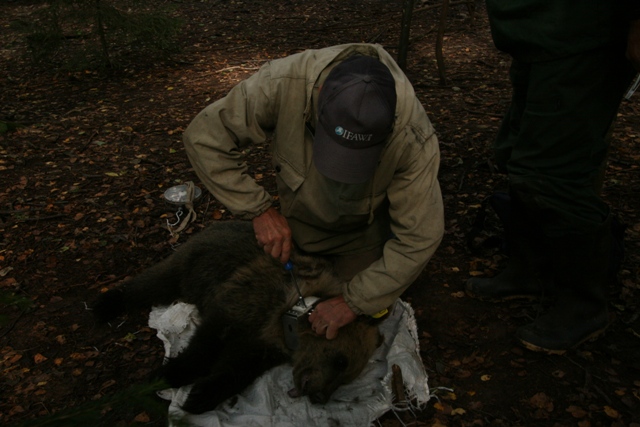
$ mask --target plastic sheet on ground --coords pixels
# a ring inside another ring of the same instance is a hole
[[[262,427],[339,426],[346,427],[375,425],[375,420],[390,410],[399,411],[423,407],[429,399],[429,390],[426,373],[419,353],[417,331],[413,310],[408,303],[398,300],[393,307],[390,316],[379,326],[385,343],[378,348],[360,377],[353,382],[338,389],[326,405],[312,405],[307,398],[292,398],[286,393],[294,386],[291,365],[282,365],[272,369],[261,376],[230,405],[231,399],[214,410],[199,415],[187,414],[179,408],[185,401],[191,386],[165,390],[159,393],[161,397],[170,400],[169,416],[197,427]],[[149,325],[158,331],[158,336],[164,343],[166,355],[173,358],[186,346],[198,323],[198,313],[193,305],[177,303],[168,307],[157,307],[152,310],[149,319]],[[404,383],[406,404],[394,407],[394,395],[392,391],[392,365],[400,367]]]

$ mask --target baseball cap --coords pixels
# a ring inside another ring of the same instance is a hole
[[[353,56],[343,61],[331,70],[320,90],[318,100],[318,116],[313,147],[313,160],[317,169],[322,175],[339,182],[352,184],[363,183],[373,176],[381,153],[393,127],[396,103],[395,81],[388,67],[375,58],[367,56]]]

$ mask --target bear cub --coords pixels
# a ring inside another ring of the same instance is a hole
[[[271,368],[284,363],[292,363],[294,388],[288,393],[293,397],[308,396],[312,403],[325,404],[338,387],[352,381],[358,377],[381,342],[376,320],[363,316],[341,329],[336,339],[329,340],[312,332],[307,315],[299,316],[297,323],[298,349],[292,350],[286,345],[282,316],[297,303],[299,296],[290,274],[279,261],[266,254],[257,244],[251,222],[223,221],[210,226],[193,236],[172,255],[123,284],[100,295],[92,308],[98,320],[106,322],[125,312],[161,305],[168,305],[177,300],[196,305],[202,319],[187,347],[163,366],[161,376],[172,387],[195,384],[182,408],[188,412],[197,414],[213,409],[226,400],[241,392],[263,373]],[[330,262],[322,258],[293,252],[291,258],[298,287],[304,297],[313,296],[323,299],[341,294],[343,284],[334,273]]]

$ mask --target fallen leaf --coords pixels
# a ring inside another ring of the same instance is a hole
[[[15,278],[11,277],[0,282],[0,287],[8,287],[17,285],[17,281]]]
[[[491,379],[491,375],[482,375],[480,379],[483,381],[490,381]]]
[[[459,370],[455,373],[455,377],[459,379],[461,379],[468,378],[472,376],[472,372],[469,370]]]
[[[462,408],[456,408],[451,411],[451,415],[463,415],[467,412]]]
[[[457,400],[457,397],[455,393],[451,392],[446,392],[442,397],[443,399],[448,400]]]
[[[619,412],[613,408],[609,406],[605,406],[604,409],[604,411],[610,418],[617,419],[620,417]]]
[[[584,418],[587,414],[587,412],[580,407],[579,406],[571,405],[565,410],[568,412],[575,418]]]
[[[18,361],[23,357],[22,354],[14,353],[16,354],[10,353],[9,352],[10,356],[5,360],[5,364],[10,365]]]
[[[12,416],[18,413],[22,413],[26,411],[24,409],[23,407],[18,405],[19,406],[15,406],[9,411],[9,415]]]
[[[114,385],[117,382],[114,380],[109,380],[102,384],[100,391],[104,390],[104,389]]]
[[[545,393],[541,392],[531,397],[529,401],[531,405],[535,408],[543,409],[549,412],[553,412],[554,406],[552,401]]]
[[[39,353],[34,356],[34,362],[37,364],[43,363],[44,361],[48,360],[46,357]]]
[[[588,351],[578,351],[577,354],[579,356],[585,360],[592,362],[594,361],[593,354],[592,352]]]
[[[138,414],[134,419],[135,422],[142,423],[146,423],[150,422],[150,418],[148,414],[145,412],[141,412],[143,413]]]
[[[452,407],[446,403],[442,402],[439,402],[433,405],[440,411],[445,415],[450,415],[452,411]],[[435,406],[438,405],[437,407]]]
[[[475,411],[481,411],[484,406],[482,402],[478,401],[473,401],[469,403],[468,408]],[[476,424],[479,425],[483,425],[482,423],[480,424]],[[476,425],[475,423],[472,425]]]
[[[25,189],[28,183],[28,179],[24,176],[23,175],[20,179],[20,185],[19,183],[16,187],[20,189]]]

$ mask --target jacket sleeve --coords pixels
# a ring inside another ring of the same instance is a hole
[[[263,187],[259,186],[249,174],[242,150],[251,144],[264,144],[267,138],[267,133],[274,128],[275,121],[273,101],[270,97],[270,69],[268,63],[255,74],[237,85],[223,98],[208,106],[197,115],[185,131],[183,137],[187,155],[197,175],[211,193],[236,216],[243,219],[250,219],[262,213],[271,206],[273,199]]]
[[[411,142],[403,154],[399,166],[388,190],[388,197],[390,204],[391,230],[394,236],[386,242],[383,252],[383,256],[369,267],[355,276],[346,286],[343,293],[346,301],[357,314],[372,315],[391,305],[414,280],[418,277],[441,242],[444,231],[444,211],[440,187],[437,178],[439,163],[439,153],[436,134],[429,136],[424,144]],[[415,139],[415,135],[410,135],[407,139]],[[408,129],[407,133],[416,132]]]

